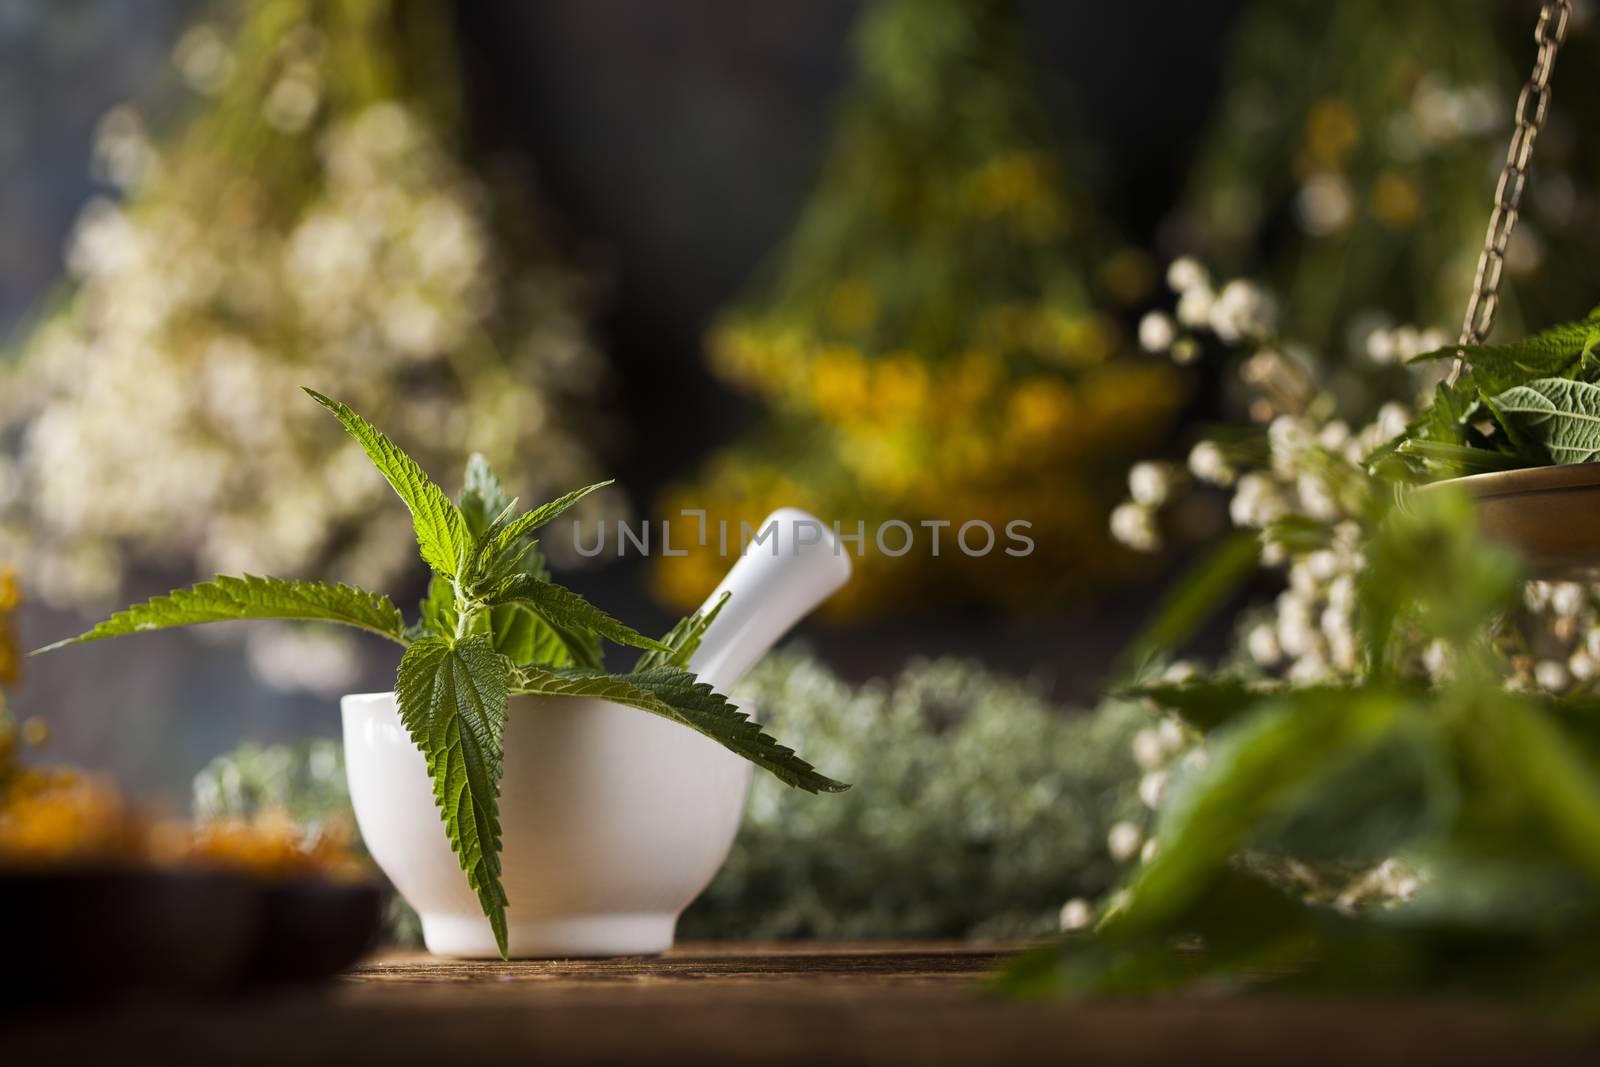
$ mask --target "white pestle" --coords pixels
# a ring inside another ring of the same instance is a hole
[[[765,653],[798,622],[848,581],[852,570],[849,555],[831,527],[798,508],[782,508],[770,514],[754,532],[759,542],[753,539],[700,610],[708,612],[725,593],[731,594],[688,664],[690,670],[720,693],[728,694]]]

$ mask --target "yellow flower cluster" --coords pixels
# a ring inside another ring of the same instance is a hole
[[[145,825],[133,811],[113,783],[66,768],[21,768],[12,762],[16,741],[11,735],[6,744],[7,766],[0,767],[0,867],[32,867],[80,864],[123,866],[140,861],[144,853]]]
[[[167,857],[190,865],[243,872],[267,879],[314,876],[348,879],[361,878],[368,870],[353,851],[354,829],[346,820],[330,821],[311,834],[282,812],[265,812],[250,819],[230,818],[170,828],[164,833],[152,835],[153,850],[164,850]]]
[[[110,779],[65,767],[33,767],[20,762],[20,748],[44,745],[49,733],[42,719],[13,722],[0,693],[0,868],[183,866],[241,871],[272,878],[314,875],[341,877],[359,875],[365,868],[352,849],[354,831],[347,823],[331,823],[310,834],[282,814],[266,813],[251,821],[231,819],[193,825],[154,821],[130,802]],[[15,572],[0,568],[0,665],[14,668],[0,675],[0,682],[15,682],[15,641],[7,617],[22,600]]]
[[[997,388],[1032,363],[1044,368],[1076,371],[1104,364],[1118,349],[1120,338],[1116,325],[1098,312],[1071,314],[1045,304],[1006,303],[979,311],[969,344],[951,357],[935,358],[902,346],[879,354],[856,330],[822,338],[795,327],[729,318],[714,328],[708,343],[712,369],[727,380],[790,411],[809,411],[839,423],[859,418],[888,419],[913,418],[929,407],[947,410],[953,402],[963,413],[993,400]],[[853,316],[877,301],[870,286],[858,280],[836,286],[829,299],[830,321],[841,321],[837,306],[848,302]]]
[[[14,570],[8,566],[0,566],[0,686],[13,685],[19,680],[21,656],[19,644],[13,619],[21,604],[20,587]],[[0,715],[4,714],[5,704],[4,693],[0,691]]]
[[[343,878],[359,876],[366,869],[352,849],[353,831],[348,825],[327,825],[311,836],[282,814],[265,814],[253,820],[224,820],[194,825],[152,821],[125,797],[111,780],[64,767],[26,768],[14,762],[15,737],[8,737],[0,754],[8,763],[0,768],[0,868],[177,866],[238,871],[269,878],[316,876]]]
[[[1019,236],[1026,240],[1041,243],[1062,237],[1070,233],[1071,215],[1060,193],[1061,184],[1052,159],[1047,154],[1031,151],[1016,151],[1000,155],[988,161],[969,174],[962,187],[962,206],[966,212],[981,219],[1008,221]]]
[[[705,508],[712,526],[724,519],[732,532],[784,505],[800,506],[852,533],[863,520],[869,532],[856,560],[856,578],[825,610],[838,617],[852,617],[946,596],[1020,602],[1067,592],[1094,578],[1113,577],[1118,568],[1105,536],[1105,507],[1095,479],[1105,473],[1106,460],[1153,444],[1181,401],[1182,391],[1170,365],[1108,360],[1069,377],[1040,368],[1019,372],[993,349],[973,348],[939,364],[899,349],[872,360],[846,345],[813,348],[805,394],[788,406],[814,423],[808,444],[798,453],[767,456],[734,453],[713,464],[697,484],[669,494],[662,514],[670,517],[683,508]],[[1014,519],[1026,520],[1037,547],[1027,559],[964,555],[948,546],[934,560],[927,535],[902,557],[880,553],[871,533],[882,520],[899,519],[915,524],[922,518],[985,521],[998,532]],[[729,564],[714,545],[660,561],[655,573],[657,595],[676,605],[695,606],[710,592]]]
[[[1361,132],[1359,121],[1353,111],[1344,101],[1330,97],[1318,101],[1306,114],[1301,151],[1296,168],[1303,177],[1315,172],[1340,169],[1359,141]]]

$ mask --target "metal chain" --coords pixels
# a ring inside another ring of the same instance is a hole
[[[1551,96],[1549,84],[1558,49],[1564,40],[1572,10],[1572,0],[1547,0],[1542,4],[1533,38],[1539,47],[1533,69],[1517,100],[1514,115],[1514,128],[1496,191],[1494,205],[1459,340],[1462,345],[1482,343],[1492,329],[1498,309],[1507,247],[1518,218],[1534,143],[1546,120]],[[1453,382],[1465,366],[1459,356],[1449,378]]]

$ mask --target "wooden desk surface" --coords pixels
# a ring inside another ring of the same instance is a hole
[[[199,1001],[157,1001],[0,1015],[0,1047],[14,1063],[201,1061],[212,1063],[428,1063],[441,1067],[470,1062],[707,1063],[1199,1063],[1216,1061],[1237,1064],[1600,1063],[1600,1042],[1513,1015],[1495,1005],[1458,1001],[1342,1001],[1197,995],[1071,1003],[1015,1003],[984,996],[979,984],[1004,947],[943,944],[688,944],[662,958],[494,963],[443,961],[420,954],[386,954],[325,985]]]

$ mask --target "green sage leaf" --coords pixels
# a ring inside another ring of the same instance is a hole
[[[1553,461],[1559,463],[1587,463],[1600,458],[1600,385],[1569,379],[1549,378],[1537,380],[1506,390],[1493,399],[1498,415],[1545,449]]]

